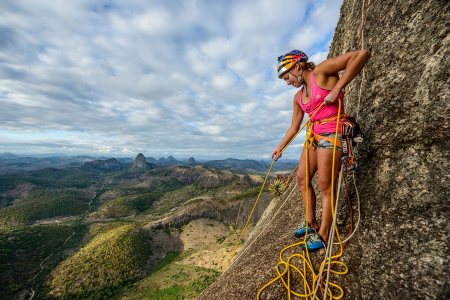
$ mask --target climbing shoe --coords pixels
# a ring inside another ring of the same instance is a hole
[[[302,223],[299,228],[295,230],[294,235],[296,237],[303,237],[306,233],[306,224],[304,223]],[[308,225],[308,234],[317,233],[317,229],[316,231],[309,223]]]
[[[306,245],[307,247],[309,252],[314,252],[320,249],[325,248],[326,248],[326,244],[323,240],[319,235],[318,233],[314,233],[307,236]],[[303,246],[303,250],[305,247],[306,246]]]

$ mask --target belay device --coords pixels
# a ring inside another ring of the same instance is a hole
[[[355,154],[354,149],[357,145],[363,141],[364,135],[359,125],[354,117],[350,116],[345,119],[341,124],[342,144],[343,157],[342,155],[342,162],[344,171],[349,171],[357,169],[357,162]]]

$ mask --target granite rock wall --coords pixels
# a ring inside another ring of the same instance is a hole
[[[330,56],[336,56],[355,49],[369,49],[372,55],[364,70],[346,89],[346,110],[357,117],[367,137],[358,152],[360,166],[355,175],[361,199],[361,221],[359,229],[346,250],[342,260],[349,266],[349,273],[336,279],[345,290],[345,299],[450,299],[449,245],[450,219],[449,165],[450,67],[450,9],[448,1],[427,0],[419,1],[361,1],[347,0],[342,4],[340,17],[330,51]],[[200,295],[197,299],[254,299],[259,288],[277,275],[274,267],[278,261],[278,253],[285,246],[295,242],[291,232],[305,218],[294,179],[287,191],[270,204],[234,263],[216,282]],[[286,289],[277,282],[263,293],[261,299],[287,299]],[[320,263],[320,253],[313,260]],[[341,222],[344,231],[347,223]],[[339,209],[346,210],[345,204]],[[347,214],[341,211],[340,217]]]

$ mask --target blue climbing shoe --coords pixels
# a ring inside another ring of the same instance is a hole
[[[306,244],[307,247],[309,252],[314,252],[320,249],[325,248],[326,248],[326,244],[323,240],[318,233],[314,233],[312,234],[311,234],[307,237]],[[303,249],[305,249],[305,246],[303,246]]]
[[[296,237],[303,237],[306,233],[306,225],[304,222],[299,228],[295,230],[294,235]],[[308,222],[308,234],[317,233],[317,229],[316,231]]]

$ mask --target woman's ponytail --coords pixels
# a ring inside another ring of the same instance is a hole
[[[314,70],[316,66],[314,62],[307,62],[306,65],[307,69],[310,70]]]
[[[314,69],[315,69],[316,66],[314,62],[298,62],[299,66],[300,65],[302,69],[310,71]]]

